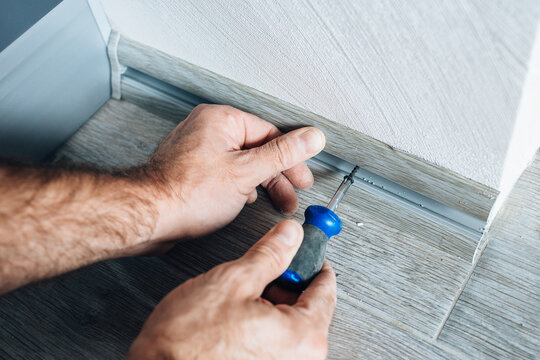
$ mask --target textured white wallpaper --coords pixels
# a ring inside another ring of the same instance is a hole
[[[538,120],[540,104],[525,115],[516,128],[517,114],[540,13],[540,2],[535,0],[464,1],[330,1],[184,1],[102,0],[113,27],[128,37],[314,112],[494,188],[501,188],[505,160],[509,171],[504,177],[512,178],[521,171],[539,143]],[[513,150],[509,152],[510,141],[515,129]],[[531,83],[540,83],[537,70]]]

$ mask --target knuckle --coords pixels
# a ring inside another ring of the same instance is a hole
[[[310,299],[310,301],[301,302],[301,308],[299,309],[305,317],[309,319],[310,321],[319,320],[323,318],[331,317],[335,308],[335,301],[333,298],[322,296],[318,296],[318,297]]]
[[[228,289],[229,294],[241,297],[253,292],[253,282],[250,280],[253,275],[253,273],[249,267],[249,264],[244,261],[237,260],[230,263],[226,263],[225,266],[219,266],[212,271],[215,271],[211,283],[218,287]]]
[[[288,169],[291,165],[292,160],[294,155],[291,146],[288,141],[284,138],[278,138],[274,143],[275,148],[274,151],[277,157],[278,161],[280,165],[283,169]]]
[[[201,117],[205,119],[209,117],[213,119],[212,115],[216,115],[220,113],[220,105],[210,104],[199,104],[194,108],[192,112],[194,112],[198,114],[199,115],[205,115]]]
[[[213,116],[211,118],[213,124],[219,124],[219,126],[230,125],[236,126],[238,122],[242,117],[242,111],[231,106],[225,105],[213,105],[213,107],[207,109],[211,111]]]
[[[245,273],[242,268],[242,267],[237,265],[233,263],[226,263],[216,267],[212,271],[208,273],[209,278],[210,276],[210,281],[217,282],[221,284],[233,284],[239,282]]]
[[[191,112],[190,117],[194,116],[194,120],[202,121],[200,119],[204,119],[207,114],[211,111],[212,107],[212,105],[208,104],[198,104]]]
[[[276,248],[267,244],[261,244],[253,248],[254,252],[267,261],[268,265],[274,268],[281,266],[282,260],[282,256],[279,250]]]
[[[333,309],[335,305],[335,304],[332,297],[326,296],[320,296],[318,299],[319,304],[319,308],[326,311],[326,309]]]
[[[213,106],[225,112],[229,112],[240,111],[232,106],[226,105],[217,105],[217,104]]]
[[[323,285],[319,285],[322,293],[325,293],[319,297],[319,301],[323,307],[328,308],[332,308],[334,307],[336,303],[336,299],[333,293],[332,292],[332,286],[325,284]]]
[[[209,108],[212,105],[206,104],[198,104],[193,110],[193,111],[200,112],[201,112]]]
[[[236,166],[233,167],[233,169],[238,170],[245,172],[253,172],[253,164],[259,161],[259,154],[255,151],[239,151],[233,153],[233,158]]]
[[[284,177],[279,174],[278,175],[274,177],[270,180],[266,186],[266,190],[271,191],[277,187],[284,179]]]
[[[224,115],[224,119],[225,118],[237,117],[241,112],[240,110],[228,105],[221,105],[219,107],[219,111]]]

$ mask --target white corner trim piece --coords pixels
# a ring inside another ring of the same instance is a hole
[[[111,73],[111,97],[117,100],[121,99],[121,75],[125,72],[127,68],[118,61],[118,53],[117,49],[120,38],[120,34],[113,30],[110,35],[107,50],[108,55],[110,63]]]

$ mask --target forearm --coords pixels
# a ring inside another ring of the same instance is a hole
[[[0,174],[0,294],[38,279],[53,276],[104,259],[123,256],[132,253],[151,237],[156,221],[156,216],[143,181],[136,171],[128,175],[98,174],[85,171],[52,169],[36,169],[11,166],[1,166]]]

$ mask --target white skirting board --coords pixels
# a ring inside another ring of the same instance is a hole
[[[361,167],[355,176],[356,184],[367,191],[375,192],[380,196],[390,199],[394,202],[410,209],[458,231],[473,238],[479,238],[484,230],[485,222],[464,212],[439,202],[373,173]],[[122,88],[122,98],[138,105],[160,116],[174,121],[179,119],[186,111],[202,103],[210,103],[209,101],[133,69],[125,68],[121,76],[121,85],[116,87]],[[314,158],[335,173],[345,175],[355,166],[351,163],[324,151]]]
[[[359,132],[338,124],[318,115],[208,71],[121,36],[116,49],[116,57],[122,65],[132,68],[215,103],[228,104],[255,114],[275,124],[284,131],[303,125],[312,125],[320,128],[327,134],[327,144],[326,151],[347,161],[361,166],[367,170],[439,202],[467,213],[481,220],[486,220],[498,194],[497,190],[425,161],[419,158],[401,151]]]
[[[300,122],[319,125],[328,133],[328,151],[423,194],[481,218],[492,209],[493,200],[500,191],[504,198],[540,144],[540,109],[536,88],[540,83],[538,53],[540,42],[537,29],[540,21],[540,4],[537,0],[461,1],[439,1],[423,0],[404,2],[360,0],[321,0],[277,2],[271,0],[235,1],[184,1],[106,0],[103,6],[115,29],[125,38],[140,44],[148,53],[139,58],[131,45],[124,54],[121,43],[119,54],[154,76],[212,100],[234,103],[284,126]]]

